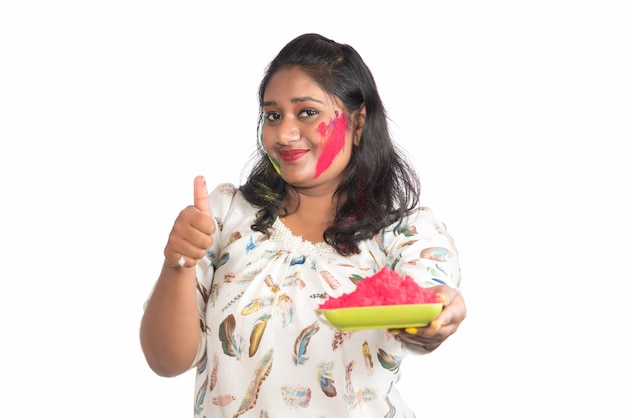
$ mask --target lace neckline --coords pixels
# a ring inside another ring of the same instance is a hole
[[[301,236],[294,235],[290,229],[277,217],[272,227],[270,238],[273,241],[281,243],[284,245],[286,250],[303,254],[322,253],[330,253],[335,252],[334,248],[325,242],[322,242],[314,244],[308,240],[304,240]]]

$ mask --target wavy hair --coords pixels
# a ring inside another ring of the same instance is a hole
[[[345,196],[337,210],[332,224],[324,233],[324,240],[341,254],[346,255],[359,252],[358,243],[373,237],[383,229],[397,222],[418,205],[420,193],[420,182],[415,171],[393,141],[389,130],[387,114],[370,70],[356,50],[348,44],[341,44],[318,34],[302,34],[289,42],[268,65],[258,91],[260,109],[257,130],[258,135],[262,127],[264,93],[269,82],[276,72],[286,67],[299,67],[330,95],[340,99],[350,115],[365,105],[366,115],[358,147],[354,148],[344,176],[335,194]],[[246,199],[259,210],[252,230],[268,233],[277,217],[285,211],[283,203],[289,186],[276,171],[264,151],[262,144],[258,141],[252,168],[240,189]]]

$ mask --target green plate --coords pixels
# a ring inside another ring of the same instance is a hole
[[[440,302],[430,304],[392,305],[346,308],[330,309],[318,309],[317,313],[325,318],[325,320],[340,330],[357,330],[364,329],[385,328],[389,329],[394,328],[421,327],[427,326],[441,311],[443,306]]]

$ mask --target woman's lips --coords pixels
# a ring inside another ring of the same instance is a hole
[[[300,149],[298,150],[288,150],[280,151],[279,154],[282,160],[286,162],[291,162],[295,161],[308,152],[308,150],[304,149]]]

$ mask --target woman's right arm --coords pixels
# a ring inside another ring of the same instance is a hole
[[[146,360],[155,373],[162,376],[175,376],[189,370],[196,355],[201,334],[197,297],[196,266],[213,242],[212,235],[215,231],[215,223],[209,208],[206,184],[203,177],[197,176],[194,182],[194,205],[182,210],[174,223],[164,250],[165,260],[159,277],[146,304],[140,326],[140,342]],[[182,255],[185,261],[182,266],[178,263]]]

